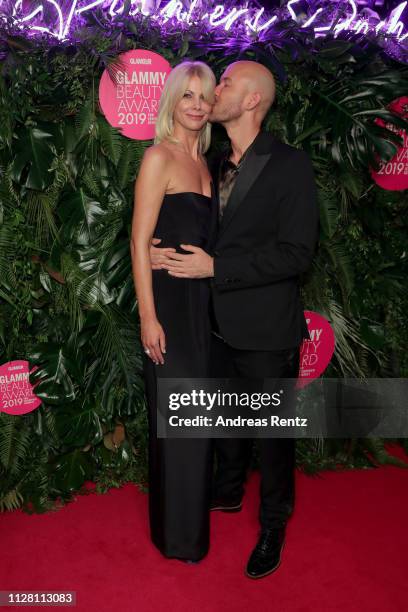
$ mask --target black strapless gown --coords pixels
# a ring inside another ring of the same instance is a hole
[[[212,448],[210,439],[173,439],[157,438],[157,378],[162,377],[209,377],[210,326],[209,313],[210,288],[208,279],[186,279],[171,277],[166,270],[157,270],[152,272],[153,291],[157,316],[166,336],[166,352],[164,356],[164,365],[155,365],[148,357],[144,358],[146,392],[149,422],[149,514],[151,539],[164,556],[182,559],[199,560],[205,556],[209,547],[209,510],[212,470]],[[198,246],[210,253],[216,229],[217,210],[214,192],[211,198],[194,192],[184,192],[173,194],[165,194],[154,235],[162,240],[159,246],[175,247],[182,254],[180,243]]]

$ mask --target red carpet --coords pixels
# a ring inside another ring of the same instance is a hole
[[[30,516],[18,511],[1,515],[1,551],[0,590],[72,590],[77,592],[77,611],[162,612],[272,611],[277,612],[402,612],[407,610],[407,564],[408,534],[406,512],[408,501],[408,470],[389,466],[371,470],[325,472],[314,478],[297,473],[297,496],[295,513],[290,521],[281,565],[274,574],[257,581],[245,578],[243,568],[257,536],[258,475],[253,473],[248,483],[243,512],[231,515],[216,513],[212,514],[212,541],[209,555],[198,565],[187,565],[176,560],[165,560],[150,542],[147,529],[147,496],[131,484],[103,495],[78,496],[74,502],[57,512]]]

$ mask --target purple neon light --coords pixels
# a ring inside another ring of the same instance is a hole
[[[185,0],[165,0],[158,3],[153,0],[132,0],[129,15],[133,16],[139,13],[149,17],[160,24],[175,20],[189,26],[206,20],[209,31],[221,28],[226,32],[235,32],[239,30],[241,35],[246,33],[250,36],[271,29],[278,20],[278,15],[267,15],[264,7],[252,7],[248,1],[237,7],[227,7],[223,4],[209,3],[206,7],[201,0],[192,0],[189,5]],[[286,6],[287,16],[295,21],[302,28],[313,28],[316,35],[321,36],[332,28],[335,36],[344,31],[365,35],[381,36],[401,44],[408,38],[408,33],[401,18],[407,7],[408,0],[401,2],[384,20],[380,20],[374,11],[359,13],[356,0],[338,0],[334,3],[327,0],[316,0],[313,11],[305,17],[302,13],[298,18],[296,10],[300,0],[290,0]],[[64,11],[57,0],[41,0],[35,8],[23,13],[23,0],[13,0],[11,12],[8,3],[0,0],[0,19],[2,14],[12,18],[16,26],[23,25],[33,32],[45,32],[61,40],[68,39],[70,32],[75,31],[75,20],[85,13],[98,9],[113,17],[122,13],[124,9],[124,0],[86,0],[81,5],[81,0],[69,0],[69,9],[64,1]],[[343,7],[346,13],[345,18],[333,27],[332,12],[325,10],[334,4]],[[55,18],[52,25],[43,21],[45,7],[50,11],[55,11]],[[373,19],[372,14],[378,18]]]

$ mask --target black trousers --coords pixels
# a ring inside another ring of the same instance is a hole
[[[295,444],[295,438],[258,438],[261,479],[260,494],[261,501],[260,505],[259,518],[262,529],[284,526],[294,508]],[[211,350],[211,377],[216,378],[297,378],[299,370],[299,347],[276,351],[252,351],[235,349],[213,334]],[[226,501],[238,502],[242,499],[247,470],[251,459],[253,439],[243,438],[214,438],[214,447],[217,464],[213,488],[213,496]],[[292,389],[294,393],[294,383]]]

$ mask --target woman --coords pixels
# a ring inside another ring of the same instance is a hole
[[[182,254],[181,244],[193,244],[209,251],[214,234],[217,215],[211,180],[204,155],[210,144],[210,126],[208,119],[214,98],[215,78],[210,68],[201,62],[184,62],[173,69],[166,82],[160,102],[156,128],[155,144],[145,151],[135,187],[135,203],[132,227],[131,247],[133,270],[141,327],[141,337],[146,356],[144,361],[149,423],[149,510],[151,538],[163,555],[189,561],[197,561],[204,557],[209,548],[209,515],[211,464],[211,442],[207,439],[157,439],[157,378],[188,377],[195,378],[208,376],[210,329],[208,312],[209,288],[207,279],[188,279],[171,277],[166,270],[151,270],[149,249],[153,235],[162,239],[161,246],[175,249]]]

